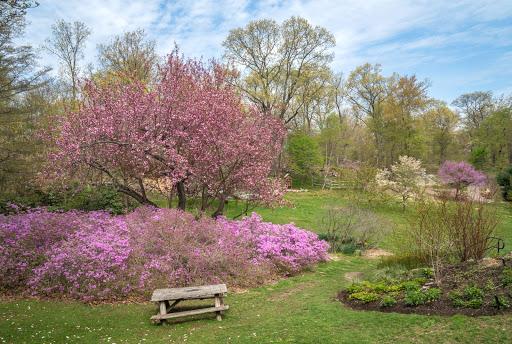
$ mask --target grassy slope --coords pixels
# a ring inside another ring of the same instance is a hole
[[[415,342],[432,343],[449,342],[472,343],[509,343],[512,326],[512,316],[472,318],[458,316],[447,318],[394,314],[356,312],[346,309],[338,302],[333,302],[336,292],[350,283],[343,277],[346,272],[373,270],[377,262],[355,257],[345,257],[340,261],[332,261],[322,265],[314,272],[282,281],[275,285],[228,296],[225,301],[231,308],[226,313],[222,322],[217,322],[213,314],[202,315],[187,319],[173,320],[170,326],[155,326],[150,324],[149,319],[158,309],[151,303],[141,305],[89,306],[73,303],[24,301],[0,303],[0,343],[233,343],[259,343],[282,342],[311,343],[410,343],[413,337]],[[317,191],[287,196],[295,201],[295,208],[288,208],[260,211],[265,221],[280,223],[294,222],[301,227],[318,232],[321,221],[321,211],[336,197]],[[509,205],[500,205],[504,212],[501,227],[509,253],[512,245],[512,212]],[[377,212],[390,217],[405,225],[400,206],[389,205],[375,208]],[[393,248],[392,239],[386,239],[381,246]]]
[[[149,323],[149,319],[157,310],[155,305],[88,306],[72,303],[52,303],[29,301],[13,302],[0,304],[0,342],[13,343],[244,343],[294,342],[299,343],[410,343],[413,337],[415,342],[432,343],[449,342],[472,343],[507,343],[512,326],[511,316],[472,318],[458,316],[447,318],[394,314],[357,312],[346,309],[338,302],[333,302],[336,291],[346,286],[348,282],[342,277],[347,272],[368,270],[375,267],[375,262],[356,257],[350,257],[340,261],[332,261],[319,267],[315,272],[282,281],[275,285],[228,296],[225,301],[231,308],[226,313],[222,322],[217,322],[213,314],[202,315],[187,319],[174,320],[167,326],[154,326]]]

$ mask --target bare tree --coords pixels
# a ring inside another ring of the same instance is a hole
[[[58,20],[52,26],[52,37],[44,39],[46,44],[42,46],[43,49],[56,56],[61,60],[61,66],[63,74],[67,76],[71,81],[72,91],[72,99],[76,100],[76,92],[79,69],[78,62],[84,57],[83,52],[86,45],[86,40],[92,32],[84,23],[76,21],[73,23],[69,23],[63,20]]]

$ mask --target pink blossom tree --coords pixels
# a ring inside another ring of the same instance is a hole
[[[459,196],[461,190],[470,185],[479,186],[483,186],[487,184],[488,176],[477,170],[470,164],[464,161],[460,162],[450,161],[445,161],[438,172],[438,174],[442,183],[450,186],[456,188],[456,200]]]
[[[268,179],[273,159],[281,150],[281,143],[285,133],[282,121],[271,117],[244,103],[242,98],[236,93],[233,84],[234,74],[226,67],[211,61],[207,64],[180,56],[176,47],[163,66],[159,67],[156,81],[150,86],[132,78],[129,83],[116,81],[101,82],[85,81],[82,88],[83,97],[80,102],[79,110],[62,117],[55,117],[43,135],[54,147],[48,155],[53,178],[74,177],[83,180],[109,181],[121,192],[143,204],[155,205],[148,197],[149,191],[161,190],[172,200],[173,195],[178,195],[178,207],[185,210],[187,198],[201,196],[201,209],[205,210],[217,199],[219,204],[213,216],[221,215],[225,203],[230,196],[243,193],[254,203],[270,204],[281,199],[285,190],[280,181]]]

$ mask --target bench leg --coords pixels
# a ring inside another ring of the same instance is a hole
[[[219,306],[223,305],[223,300],[220,294],[215,294],[215,307],[221,307]],[[221,315],[221,311],[216,311],[216,316],[218,321],[221,321],[222,319]]]
[[[167,313],[167,306],[168,302],[166,301],[161,301],[159,302],[160,308],[160,315],[168,314]],[[166,324],[166,320],[165,319],[161,319],[162,324]]]

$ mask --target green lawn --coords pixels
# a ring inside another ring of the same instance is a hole
[[[364,259],[358,256],[346,256],[321,265],[315,271],[281,281],[274,285],[258,288],[235,294],[229,293],[225,301],[230,307],[223,317],[223,322],[216,322],[214,313],[170,321],[168,325],[151,325],[149,318],[157,312],[157,306],[150,303],[91,306],[68,302],[17,301],[0,303],[0,343],[219,343],[276,343],[280,342],[303,343],[506,343],[512,342],[512,315],[472,318],[461,316],[446,318],[439,317],[352,311],[335,301],[336,292],[351,283],[343,276],[349,272],[370,271],[376,268],[377,261]],[[296,207],[259,211],[265,221],[280,223],[294,222],[299,226],[316,232],[320,231],[322,210],[334,201],[338,198],[331,193],[319,191],[288,195]],[[508,253],[512,245],[512,212],[509,204],[500,204],[503,214],[501,227]],[[372,207],[378,212],[406,226],[400,205],[391,205]],[[392,239],[382,242],[385,247],[393,248]]]

